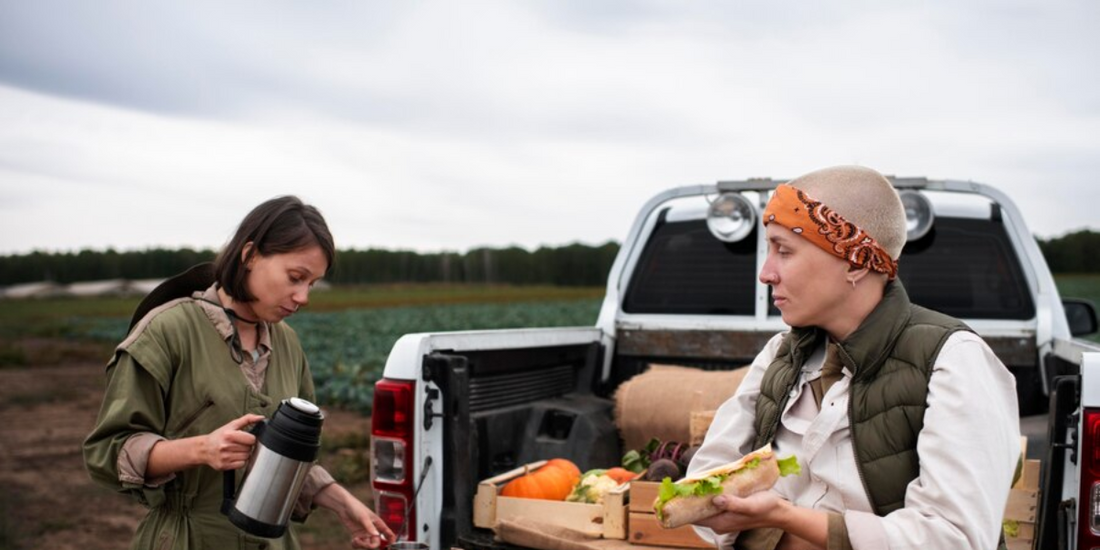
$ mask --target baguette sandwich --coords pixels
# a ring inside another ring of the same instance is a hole
[[[663,481],[654,508],[661,526],[669,529],[691,524],[718,514],[722,511],[711,503],[714,496],[722,494],[744,497],[770,489],[780,476],[800,474],[800,468],[794,455],[779,461],[769,444],[746,455],[737,461],[688,476],[676,482],[667,477]]]

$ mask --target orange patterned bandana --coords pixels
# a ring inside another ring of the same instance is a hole
[[[808,240],[820,248],[845,260],[857,268],[868,268],[874,271],[887,274],[891,280],[896,277],[898,264],[875,240],[863,230],[820,202],[813,199],[800,190],[783,183],[777,187],[764,212],[763,225],[776,222]]]

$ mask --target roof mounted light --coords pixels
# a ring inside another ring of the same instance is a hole
[[[912,242],[918,240],[927,234],[931,228],[934,220],[931,202],[923,193],[915,190],[903,190],[899,193],[906,217],[907,241]]]
[[[719,195],[715,200],[710,203],[707,216],[708,229],[718,239],[725,242],[736,242],[742,240],[752,232],[756,222],[756,213],[752,204],[740,194],[727,192]]]

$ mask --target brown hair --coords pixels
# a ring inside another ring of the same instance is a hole
[[[244,219],[231,239],[220,252],[213,265],[217,282],[233,300],[248,302],[256,300],[247,289],[248,262],[257,253],[264,256],[291,252],[318,245],[327,258],[327,268],[331,268],[335,258],[334,240],[321,213],[313,206],[305,204],[296,196],[281,196],[269,200],[254,208]],[[249,243],[253,244],[244,256],[245,248]]]

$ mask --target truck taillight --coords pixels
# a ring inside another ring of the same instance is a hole
[[[383,379],[375,384],[372,419],[371,461],[373,486],[375,497],[376,512],[399,537],[405,534],[398,531],[404,527],[408,530],[407,540],[416,540],[415,509],[411,506],[414,490],[411,467],[414,449],[413,445],[415,430],[415,381]]]
[[[1083,413],[1080,460],[1081,482],[1079,498],[1078,548],[1092,548],[1100,546],[1100,408],[1085,408]]]
[[[401,535],[400,530],[404,521],[405,515],[408,508],[408,501],[405,495],[392,492],[384,491],[378,491],[375,498],[376,506],[375,511],[395,533],[399,538]]]

